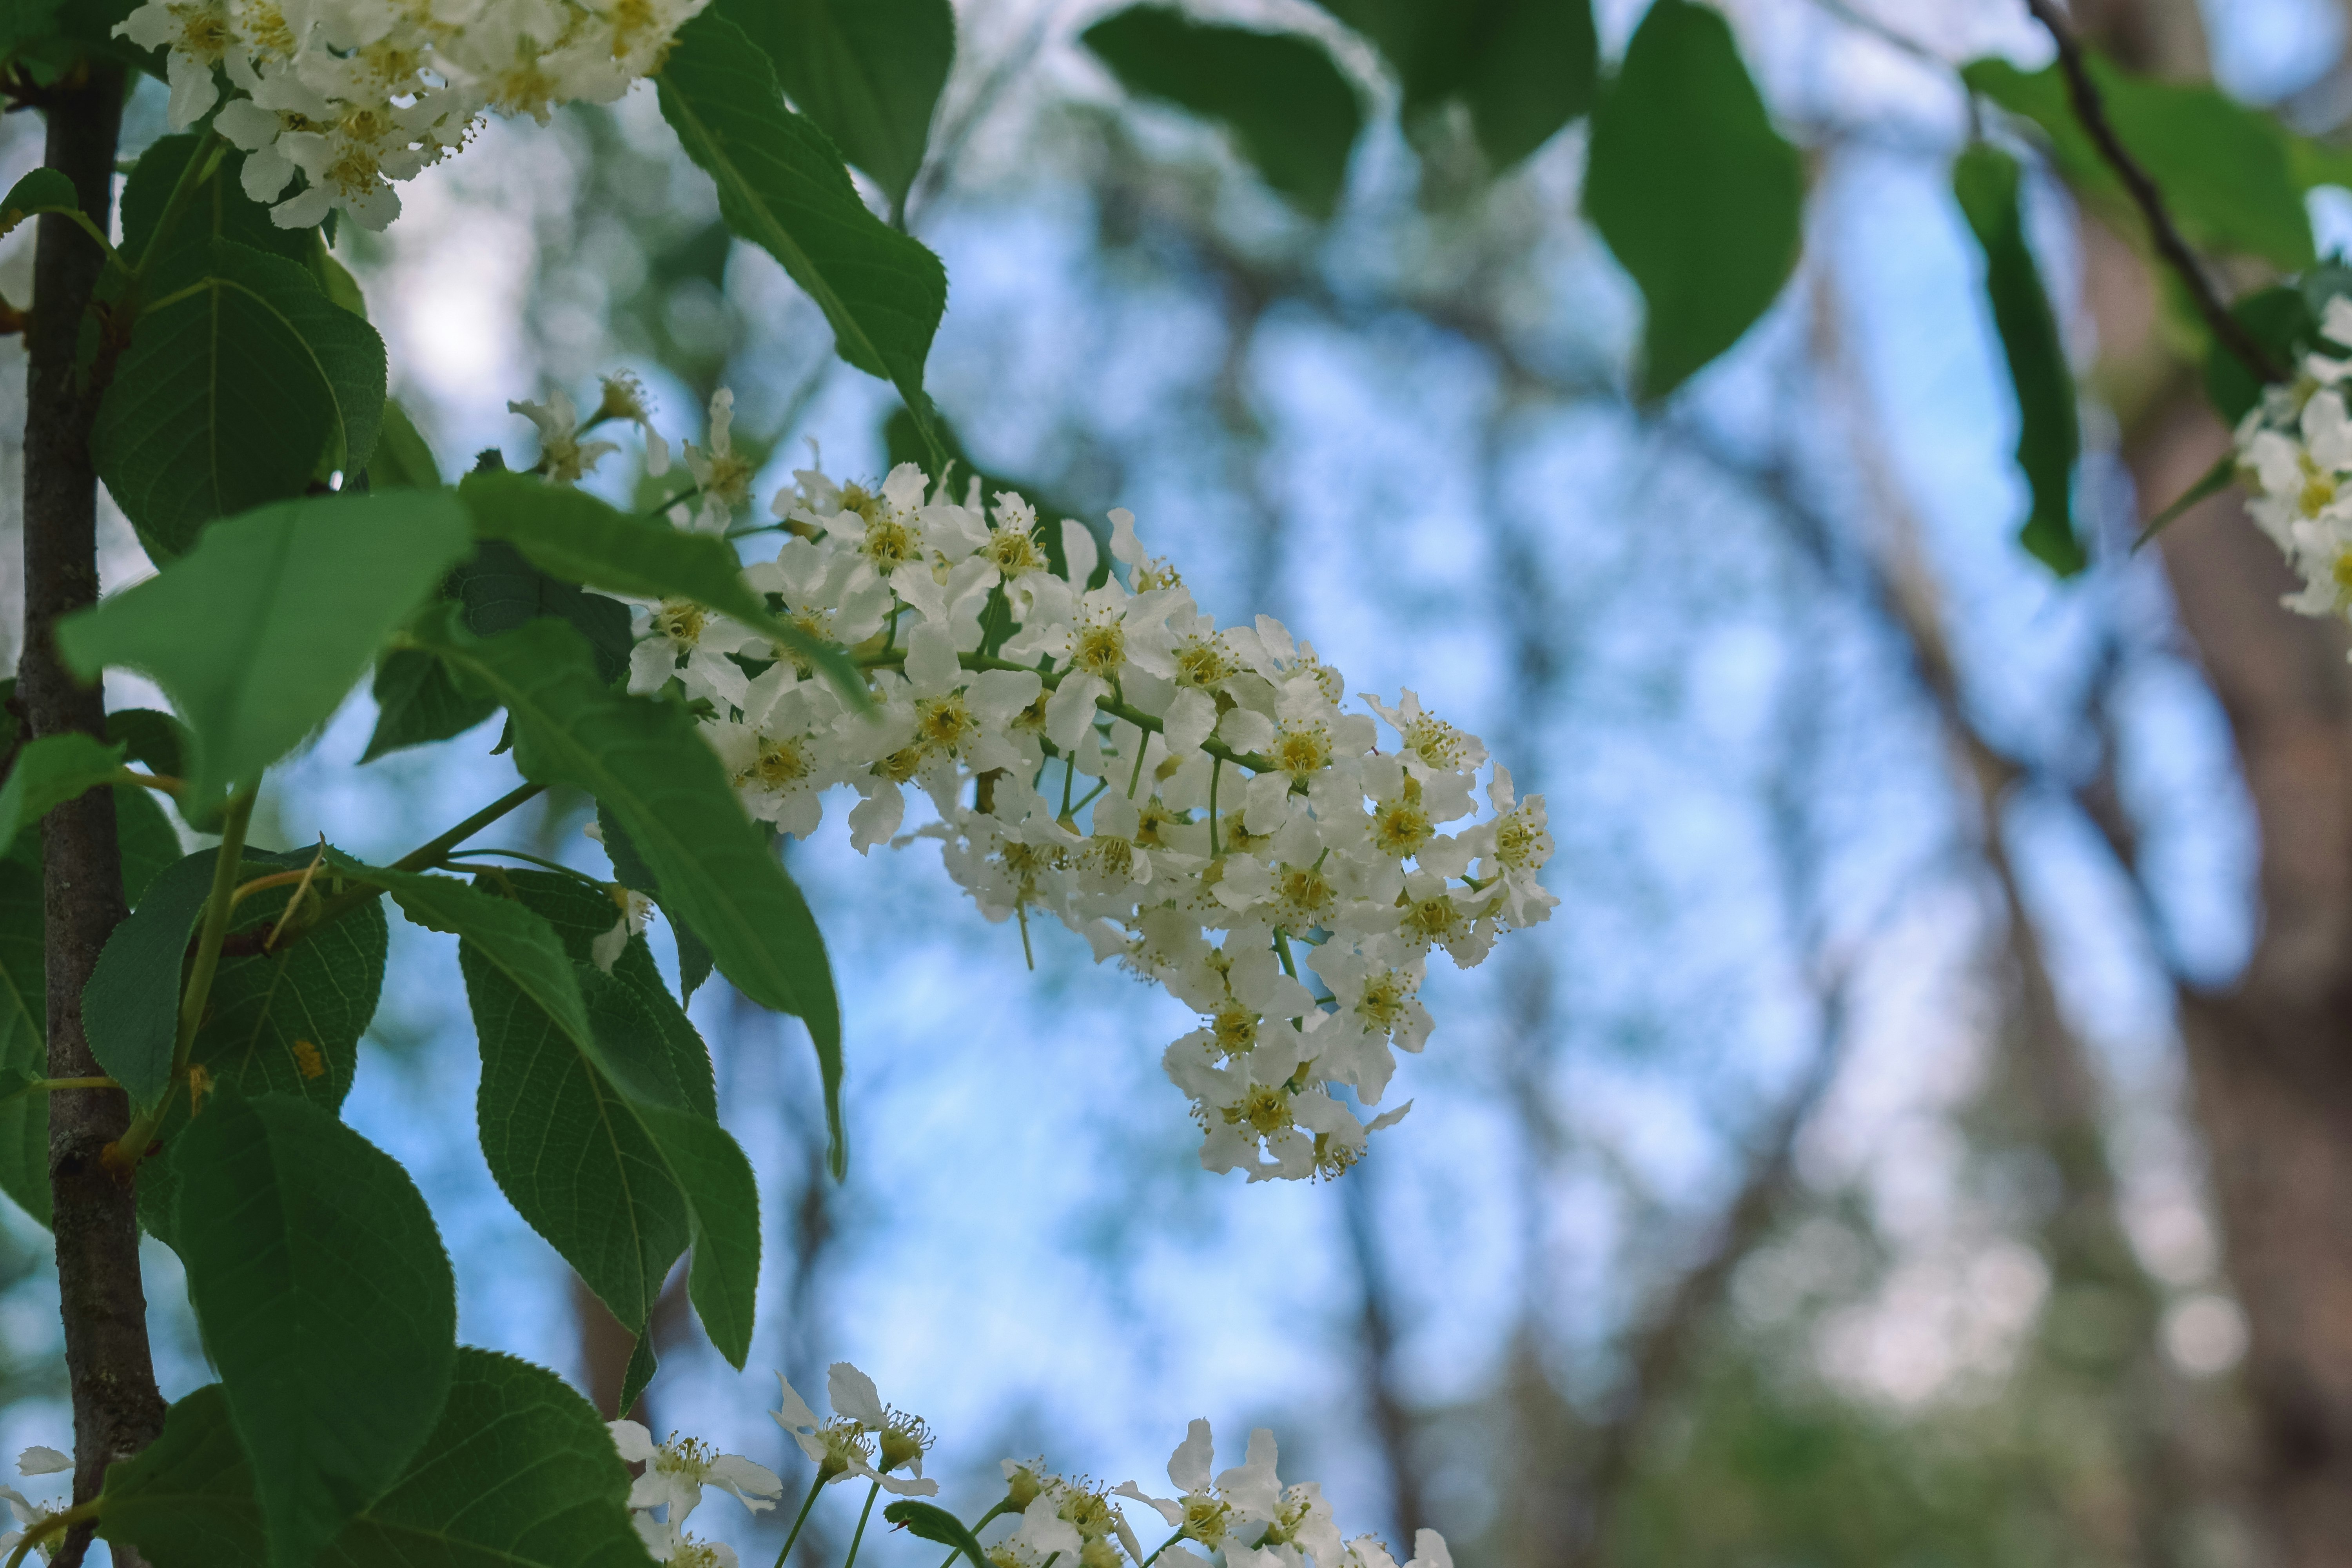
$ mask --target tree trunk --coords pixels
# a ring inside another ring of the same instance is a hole
[[[100,687],[79,685],[59,663],[51,637],[57,619],[96,601],[96,482],[88,444],[100,390],[75,371],[79,326],[104,261],[100,247],[68,221],[51,215],[38,219],[33,306],[27,330],[28,408],[24,451],[25,638],[17,694],[33,738],[79,731],[102,737],[105,710]],[[58,1268],[76,1445],[73,1494],[78,1503],[98,1493],[109,1464],[140,1450],[160,1431],[164,1405],[154,1382],[147,1331],[132,1189],[103,1163],[103,1151],[126,1127],[127,1107],[120,1092],[79,1090],[51,1096],[49,1152]],[[47,1072],[58,1078],[98,1074],[81,1024],[81,993],[106,940],[125,911],[112,794],[102,787],[51,811],[44,820]],[[108,226],[123,86],[119,68],[93,66],[72,74],[47,96],[46,162],[72,179],[82,207],[102,230]],[[69,1568],[87,1552],[89,1528],[69,1532],[57,1561]],[[118,1546],[119,1565],[137,1561]]]
[[[2206,1137],[2231,1272],[2251,1328],[2247,1375],[2262,1451],[2255,1482],[2286,1568],[2333,1568],[2352,1554],[2352,675],[2344,625],[2291,615],[2277,601],[2295,585],[2274,548],[2242,514],[2242,498],[2232,489],[2176,522],[2162,542],[2181,616],[2230,722],[2259,825],[2262,930],[2246,970],[2225,990],[2180,989],[2180,1021],[2196,1111]],[[2190,393],[2169,401],[2142,423],[2131,454],[2144,507],[2150,511],[2181,490],[2228,446],[2228,434]]]

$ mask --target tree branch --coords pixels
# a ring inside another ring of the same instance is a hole
[[[77,682],[62,665],[51,639],[57,619],[97,601],[96,479],[88,441],[102,387],[76,370],[77,340],[106,255],[75,222],[55,214],[38,219],[24,455],[25,642],[17,689],[33,738],[76,732],[104,738],[102,689]],[[160,1430],[165,1406],[155,1384],[146,1325],[133,1193],[106,1168],[102,1152],[125,1130],[129,1108],[121,1095],[52,1096],[48,1107],[52,1207],[66,1360],[75,1424],[74,1500],[85,1503],[99,1492],[108,1465],[142,1449]],[[81,994],[107,938],[126,912],[112,793],[101,787],[51,811],[43,823],[47,1076],[81,1079],[100,1072],[82,1028]],[[55,87],[47,100],[46,162],[72,180],[84,212],[102,232],[107,226],[124,86],[120,68],[88,62]],[[55,1563],[74,1568],[86,1554],[92,1529],[85,1521],[66,1533]],[[114,1561],[128,1567],[137,1556],[118,1545]]]
[[[2091,76],[2083,48],[2050,0],[2024,0],[2030,11],[2053,38],[2076,117],[2143,215],[2158,255],[2183,283],[2210,331],[2258,380],[2266,384],[2284,381],[2287,375],[2221,301],[2197,257],[2176,226],[2155,181],[2120,142],[2106,115],[2104,100]]]

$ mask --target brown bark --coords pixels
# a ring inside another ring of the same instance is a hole
[[[2205,1134],[2231,1271],[2251,1328],[2246,1375],[2262,1450],[2255,1481],[2284,1563],[2294,1568],[2332,1567],[2352,1552],[2352,677],[2342,625],[2289,615],[2277,599],[2294,585],[2275,550],[2243,517],[2234,490],[2200,506],[2164,536],[2164,551],[2185,627],[2227,716],[2261,830],[2259,887],[2263,924],[2246,970],[2222,990],[2180,989],[2180,1023],[2197,1112]],[[2179,492],[2227,445],[2227,434],[2189,391],[2145,420],[2129,454],[2147,510]]]
[[[77,731],[102,736],[105,707],[99,686],[79,684],[59,662],[51,639],[57,619],[96,600],[96,481],[88,443],[99,394],[74,368],[79,327],[104,261],[100,247],[69,222],[52,215],[38,219],[33,308],[26,333],[30,379],[25,447],[25,643],[17,695],[34,738]],[[127,1107],[116,1092],[67,1091],[51,1097],[49,1150],[58,1269],[76,1442],[75,1500],[96,1495],[108,1465],[142,1449],[160,1430],[164,1406],[152,1375],[132,1191],[105,1166],[102,1152],[125,1128]],[[109,935],[126,912],[111,793],[101,788],[54,810],[43,820],[48,1073],[74,1078],[99,1073],[81,1026],[81,991]],[[119,68],[93,66],[63,81],[47,100],[47,163],[72,179],[83,208],[102,229],[108,225],[123,84]],[[57,1561],[69,1568],[87,1552],[89,1529],[70,1532]],[[118,1546],[117,1563],[136,1561]]]

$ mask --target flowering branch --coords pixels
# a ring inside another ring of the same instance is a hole
[[[2091,77],[2082,47],[2050,0],[2024,0],[2030,11],[2053,38],[2075,115],[2144,216],[2158,253],[2185,286],[2209,330],[2259,381],[2268,384],[2286,379],[2283,371],[2223,304],[2170,216],[2157,183],[2121,143],[2108,119],[2102,96]]]

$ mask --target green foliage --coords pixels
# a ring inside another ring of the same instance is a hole
[[[453,498],[436,492],[319,497],[268,507],[209,528],[196,549],[156,576],[59,624],[58,637],[66,660],[87,679],[107,666],[137,669],[160,684],[194,732],[196,752],[187,798],[207,804],[232,787],[247,786],[334,710],[388,637],[416,609],[467,546],[467,515]]]
[[[18,180],[0,201],[0,232],[9,231],[26,217],[42,210],[79,210],[79,195],[70,179],[60,171],[47,167],[37,168]],[[10,0],[12,7],[22,4],[24,0]],[[55,0],[48,0],[49,8],[53,9]]]
[[[560,580],[613,593],[654,599],[686,599],[732,616],[824,671],[857,704],[869,702],[864,679],[841,648],[772,616],[766,603],[745,584],[738,553],[727,541],[622,512],[590,494],[520,474],[493,471],[468,475],[457,489],[478,537],[512,545],[538,568]]]
[[[2157,182],[2185,236],[2199,247],[2259,256],[2291,272],[2310,265],[2315,258],[2302,193],[2313,181],[2300,175],[2322,172],[2289,154],[2294,138],[2270,116],[2237,102],[2210,85],[2158,81],[2130,74],[2093,52],[2087,60],[2116,137]],[[2002,59],[1971,61],[1961,71],[1968,87],[2035,125],[2046,138],[2054,160],[2071,186],[2121,211],[2126,195],[2074,115],[2063,74],[2055,64],[2029,74]],[[2135,214],[2120,226],[2136,237],[2145,231]]]
[[[1986,291],[2005,354],[2020,413],[2017,462],[2028,480],[2032,507],[2020,536],[2025,549],[2061,576],[2076,574],[2088,563],[2073,521],[2072,486],[2080,444],[2074,377],[2022,226],[2018,164],[2010,155],[1979,142],[1966,150],[1954,165],[1955,195],[1986,258]]]
[[[60,0],[0,0],[0,59],[10,59],[54,36]]]
[[[734,233],[766,248],[820,307],[835,333],[837,353],[853,366],[891,382],[919,418],[929,418],[929,401],[922,389],[923,364],[946,302],[946,276],[938,258],[915,239],[891,229],[864,205],[833,143],[814,122],[786,107],[773,70],[758,47],[722,15],[703,14],[681,30],[658,79],[661,108],[692,160],[716,181],[721,215]]]
[[[511,545],[494,541],[481,542],[472,557],[452,574],[451,587],[462,606],[466,629],[480,637],[492,637],[541,617],[553,617],[569,625],[589,643],[600,680],[608,685],[619,680],[627,669],[634,640],[628,606],[561,581],[534,567]]]
[[[661,892],[658,881],[629,839],[626,831],[611,812],[598,803],[598,824],[602,840],[621,885],[644,893],[657,903],[670,924],[677,947],[682,997],[688,1000],[711,973],[714,965],[709,948],[669,908]]]
[[[1417,0],[1318,0],[1322,7],[1372,40],[1400,77],[1408,129],[1456,99],[1466,104],[1478,142],[1496,169],[1507,169],[1532,153],[1567,123],[1591,108],[1597,84],[1598,42],[1589,0],[1453,0],[1438,5]]]
[[[452,1381],[456,1317],[454,1278],[425,1203],[397,1163],[319,1108],[294,1097],[217,1094],[174,1141],[174,1244],[186,1266],[189,1293],[236,1434],[251,1460],[273,1568],[300,1568],[397,1477],[435,1427]]]
[[[159,298],[142,312],[100,408],[91,437],[99,475],[159,561],[188,550],[211,520],[303,493],[321,467],[362,468],[373,445],[386,382],[383,343],[364,321],[330,301],[310,272],[291,261],[226,239],[212,241],[204,275]]]
[[[1318,219],[1331,216],[1344,189],[1349,153],[1363,118],[1357,94],[1321,46],[1302,36],[1195,21],[1172,6],[1139,4],[1095,23],[1082,39],[1131,92],[1159,98],[1224,124],[1269,184]]]
[[[441,662],[430,654],[410,649],[393,649],[383,657],[376,670],[371,693],[379,709],[379,721],[361,759],[363,763],[400,749],[450,739],[478,725],[496,711],[496,702],[460,693]]]
[[[900,1499],[884,1508],[885,1521],[922,1539],[950,1547],[969,1559],[971,1568],[994,1568],[984,1548],[955,1515],[938,1506],[910,1499]]]
[[[0,854],[5,854],[21,831],[34,827],[49,810],[107,783],[121,769],[126,751],[122,745],[105,745],[81,733],[66,733],[33,741],[21,748],[0,789]]]
[[[318,240],[316,229],[283,229],[274,223],[267,207],[246,197],[239,183],[244,156],[218,142],[212,143],[217,164],[202,177],[189,204],[154,256],[148,256],[163,215],[190,158],[204,144],[197,133],[183,132],[158,139],[141,156],[124,184],[121,203],[123,257],[142,268],[148,300],[205,275],[215,240],[226,240],[297,263],[307,263]]]
[[[671,1265],[692,1245],[689,1293],[715,1345],[739,1368],[748,1353],[759,1252],[757,1187],[742,1152],[716,1121],[716,1099],[707,1049],[661,982],[643,936],[631,937],[606,973],[593,962],[593,943],[613,927],[619,910],[601,890],[555,874],[498,870],[484,873],[480,887],[503,889],[560,943],[593,1026],[593,1040],[583,1046],[527,986],[483,948],[469,942],[459,950],[484,1060],[478,1110],[485,1156],[502,1190],[624,1323],[642,1334]]]
[[[644,1568],[650,1561],[629,1521],[625,1500],[631,1479],[596,1412],[551,1372],[496,1352],[460,1346],[438,1423],[391,1488],[361,1510],[316,1559],[325,1568]],[[137,1549],[158,1568],[230,1568],[259,1561],[266,1550],[252,1466],[240,1445],[222,1385],[211,1384],[173,1405],[157,1442],[109,1473],[100,1534]]]
[[[1642,395],[1660,398],[1736,342],[1772,302],[1795,265],[1801,243],[1803,175],[1800,154],[1772,127],[1724,17],[1692,0],[1656,0],[1633,37],[1621,70],[1595,110],[1584,195],[1585,210],[1646,300]]]
[[[128,761],[139,763],[156,774],[170,777],[184,776],[193,742],[185,727],[174,716],[155,710],[128,709],[110,710],[105,718],[108,740],[123,744]]]
[[[761,833],[744,815],[720,763],[695,732],[691,717],[680,706],[614,693],[597,680],[580,638],[543,618],[501,637],[477,640],[445,618],[419,632],[467,684],[503,704],[517,728],[517,762],[527,778],[584,789],[620,821],[675,910],[709,945],[719,970],[754,1002],[803,1018],[818,1055],[836,1173],[846,1165],[838,1103],[841,1066],[838,1005],[823,943],[807,907]]]
[[[954,14],[949,0],[718,0],[713,11],[737,26],[766,54],[793,105],[824,130],[849,163],[873,177],[900,211],[921,164],[935,108],[952,65],[955,45]]]
[[[434,489],[445,484],[438,464],[426,441],[403,406],[394,398],[385,398],[376,443],[365,467],[369,489]]]
[[[209,847],[185,857],[156,878],[139,907],[110,933],[83,992],[83,1021],[92,1054],[105,1072],[121,1084],[135,1106],[157,1105],[172,1085],[183,964],[193,931],[209,894],[218,855]]]
[[[2321,302],[2309,298],[2305,289],[2291,285],[2277,285],[2251,292],[2231,304],[2230,311],[2276,363],[2294,365],[2316,337]],[[2208,345],[2203,376],[2208,395],[2227,420],[2233,424],[2260,404],[2263,384],[2234,354],[2218,342]]]

